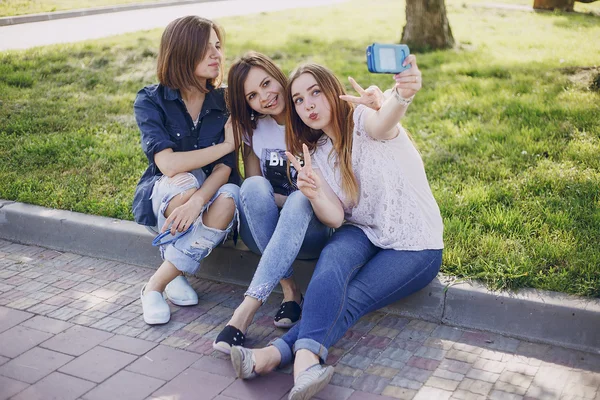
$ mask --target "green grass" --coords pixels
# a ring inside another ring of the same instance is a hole
[[[459,48],[417,55],[425,84],[402,122],[412,133],[423,156],[429,180],[445,221],[445,245],[443,272],[460,277],[479,279],[492,288],[531,287],[596,297],[600,296],[600,151],[600,94],[593,82],[600,85],[600,48],[594,38],[600,37],[600,19],[590,15],[512,12],[464,7],[458,2],[449,2],[447,11]],[[138,89],[155,81],[155,59],[161,30],[155,30],[79,44],[55,46],[0,54],[0,198],[131,220],[131,201],[135,185],[146,165],[132,113],[132,102]],[[390,86],[390,77],[367,73],[363,50],[370,41],[397,42],[404,19],[404,5],[396,0],[382,0],[367,10],[358,0],[340,6],[222,19],[226,31],[227,64],[246,50],[255,49],[271,56],[288,72],[303,60],[324,63],[344,79],[350,74],[364,85]]]

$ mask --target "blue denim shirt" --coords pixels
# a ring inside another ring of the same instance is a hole
[[[133,205],[133,213],[136,222],[143,225],[155,226],[157,222],[152,209],[151,196],[154,184],[163,174],[154,161],[154,155],[170,147],[175,152],[189,151],[206,148],[224,141],[224,126],[228,117],[223,88],[214,89],[207,93],[200,114],[198,123],[195,128],[191,117],[187,111],[179,90],[174,90],[160,84],[156,84],[145,87],[139,91],[134,103],[134,114],[141,133],[141,142],[142,148],[148,159],[148,166],[137,185],[134,196]],[[202,168],[206,175],[210,175],[215,165],[222,163],[233,169],[228,182],[239,184],[239,178],[236,171],[234,153],[231,153]]]

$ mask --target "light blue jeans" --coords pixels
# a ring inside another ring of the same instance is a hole
[[[239,187],[234,184],[224,184],[203,208],[200,214],[188,232],[178,232],[173,238],[170,234],[164,239],[171,242],[160,246],[161,255],[163,259],[169,261],[179,270],[183,272],[193,274],[198,270],[201,260],[208,256],[215,247],[226,240],[227,236],[238,219]],[[164,213],[173,198],[192,188],[199,189],[206,179],[206,175],[200,168],[194,171],[171,178],[165,176],[161,177],[154,185],[151,197],[154,212],[157,218],[157,226],[153,228],[157,233],[166,220]],[[233,218],[225,230],[221,230],[203,225],[203,215],[217,198],[222,195],[235,201],[236,209]]]
[[[275,202],[273,189],[268,180],[261,176],[254,176],[246,179],[240,189],[240,234],[244,242],[253,252],[262,256],[250,285],[245,295],[252,297],[264,303],[280,280],[291,277],[293,273],[292,263],[296,258],[303,259],[312,259],[317,258],[331,234],[331,229],[322,224],[315,216],[309,200],[298,190],[289,195],[282,209],[278,208]]]
[[[344,225],[334,233],[323,250],[316,266],[305,297],[302,319],[281,338],[276,339],[272,344],[281,352],[281,367],[291,363],[295,351],[306,349],[317,355],[325,363],[328,353],[328,348],[334,345],[363,315],[388,305],[425,287],[435,278],[439,271],[442,259],[442,250],[401,251],[379,248],[372,244],[360,228],[350,225]]]

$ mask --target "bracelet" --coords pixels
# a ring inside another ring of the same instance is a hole
[[[408,98],[403,98],[399,93],[397,89],[398,88],[394,88],[394,96],[399,103],[404,106],[407,106],[412,103],[413,100],[415,95],[412,96]]]

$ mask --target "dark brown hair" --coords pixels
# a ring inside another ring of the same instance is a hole
[[[254,111],[254,120],[250,119],[253,111],[246,99],[244,85],[250,70],[255,67],[263,70],[280,84],[284,89],[287,84],[287,80],[280,68],[276,66],[272,60],[267,56],[257,52],[248,52],[239,59],[234,62],[229,71],[228,76],[228,82],[227,101],[230,112],[235,141],[237,170],[240,175],[239,160],[239,149],[242,148],[243,157],[246,157],[252,150],[252,135],[257,126],[258,119],[264,116]],[[250,142],[250,146],[244,145],[242,135],[245,135]]]
[[[157,75],[160,83],[172,89],[179,89],[196,88],[205,94],[210,90],[195,75],[195,68],[206,56],[212,28],[214,29],[223,47],[223,31],[218,25],[207,19],[196,16],[185,16],[172,21],[166,28],[162,35],[157,62]],[[220,86],[223,79],[223,69],[221,68],[220,74],[216,79],[212,79],[206,82],[214,88]]]
[[[354,205],[358,204],[359,194],[358,183],[352,169],[352,152],[354,123],[353,118],[354,105],[340,99],[340,95],[346,94],[344,87],[330,70],[317,64],[307,64],[299,67],[291,74],[286,89],[286,143],[293,155],[302,156],[303,152],[302,147],[303,143],[307,145],[311,154],[317,148],[319,139],[324,134],[322,130],[317,131],[310,128],[303,122],[297,113],[293,102],[291,86],[298,77],[305,73],[311,74],[315,79],[331,108],[331,114],[333,130],[333,150],[337,153],[341,178],[341,186],[347,200]]]

